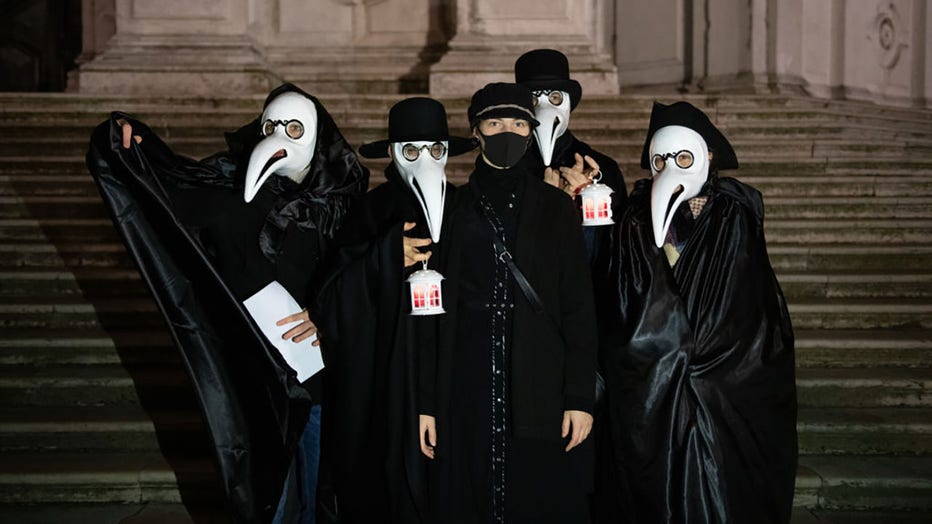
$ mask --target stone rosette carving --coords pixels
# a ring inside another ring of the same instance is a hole
[[[898,62],[903,48],[908,47],[908,27],[903,21],[894,3],[890,1],[884,1],[878,3],[875,15],[868,29],[868,40],[873,42],[879,65],[885,69],[893,69]]]

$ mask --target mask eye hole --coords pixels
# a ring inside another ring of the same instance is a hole
[[[286,133],[290,138],[295,139],[299,139],[303,136],[304,132],[304,128],[303,124],[299,121],[295,120],[290,120],[286,125],[285,129]]]
[[[263,124],[262,133],[265,137],[271,135],[274,131],[275,127],[275,123],[270,120],[266,120]]]
[[[434,159],[439,160],[443,158],[446,153],[447,149],[442,142],[434,142],[430,147],[430,154]]]
[[[562,105],[564,98],[562,91],[554,91],[549,94],[548,98],[551,104],[555,106],[559,106]]]
[[[414,161],[418,159],[420,148],[412,144],[405,144],[402,149],[402,152],[405,159],[409,161]]]
[[[652,162],[653,168],[655,172],[659,172],[663,170],[665,166],[665,161],[664,157],[658,154],[654,154],[652,158]]]
[[[676,165],[682,169],[687,169],[693,165],[694,159],[691,151],[684,150],[677,153],[675,157],[675,161]]]

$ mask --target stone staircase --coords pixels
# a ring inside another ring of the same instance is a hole
[[[114,108],[136,114],[179,152],[199,157],[223,148],[222,133],[255,118],[263,97],[224,99],[125,99],[74,95],[0,95],[0,482],[0,520],[22,522],[116,521],[118,516],[147,515],[164,522],[220,518],[222,507],[207,439],[179,360],[155,307],[112,227],[83,161],[90,130]],[[743,167],[733,175],[763,191],[770,256],[789,301],[797,340],[800,458],[794,522],[926,522],[932,520],[932,158],[932,112],[774,95],[686,96],[706,111],[731,140]],[[587,97],[574,113],[572,127],[576,135],[620,162],[630,183],[646,174],[637,166],[652,99],[644,96]],[[352,144],[383,138],[387,110],[399,97],[331,95],[322,100]],[[465,134],[465,99],[445,100],[454,133]],[[448,171],[455,184],[464,181],[473,161],[467,156],[451,159]],[[371,162],[375,184],[385,162]]]

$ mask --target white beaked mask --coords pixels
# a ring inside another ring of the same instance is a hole
[[[556,141],[566,132],[570,120],[571,102],[569,93],[562,91],[533,91],[534,100],[535,118],[541,123],[533,130],[545,166],[550,166]]]
[[[673,125],[660,128],[654,133],[649,146],[651,171],[653,176],[651,195],[651,214],[655,243],[658,248],[662,247],[674,215],[680,204],[689,199],[698,196],[708,177],[710,163],[708,146],[703,138],[695,131],[686,127]]]
[[[395,142],[391,144],[393,161],[403,179],[412,189],[421,206],[428,225],[433,242],[439,242],[440,238],[445,199],[446,185],[445,167],[448,155],[448,141],[414,141],[412,142]]]
[[[296,92],[285,92],[271,101],[262,113],[259,129],[264,137],[256,146],[250,156],[245,179],[244,198],[247,203],[251,201],[268,178],[273,175],[285,176],[300,184],[309,171],[312,157],[315,150],[318,119],[316,106],[313,101]]]

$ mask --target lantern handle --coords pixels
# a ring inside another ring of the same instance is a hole
[[[589,176],[590,180],[594,183],[599,183],[602,178],[602,171],[600,170],[593,176]]]
[[[423,270],[427,270],[428,268],[428,264],[427,260],[423,260],[425,261],[422,261],[422,268]]]

